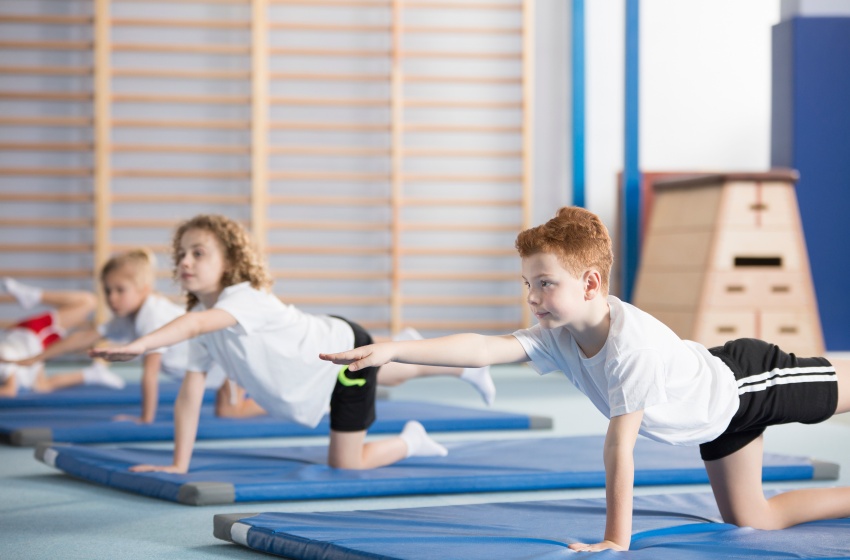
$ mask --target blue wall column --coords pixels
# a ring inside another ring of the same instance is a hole
[[[572,161],[573,191],[572,202],[574,206],[586,207],[585,188],[586,184],[585,155],[585,11],[584,0],[572,0],[572,33],[571,51],[572,68]]]
[[[621,239],[623,260],[621,267],[623,276],[621,296],[627,301],[631,299],[639,263],[641,224],[641,176],[639,166],[639,41],[640,7],[639,0],[626,0],[625,39],[625,100],[623,193],[624,207]]]
[[[797,194],[826,346],[829,351],[850,351],[850,17],[795,17],[780,23],[773,28],[773,64],[771,165],[796,169],[800,172]]]

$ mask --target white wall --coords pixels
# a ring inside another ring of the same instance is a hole
[[[640,165],[643,170],[765,170],[769,165],[770,142],[771,48],[771,26],[779,21],[780,0],[752,0],[744,2],[732,0],[645,0],[641,2],[640,117]],[[623,166],[623,128],[624,0],[593,0],[587,2],[587,163],[588,207],[602,216],[613,235],[617,233],[616,206],[616,176]]]

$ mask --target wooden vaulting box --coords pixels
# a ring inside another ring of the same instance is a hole
[[[765,173],[710,174],[660,181],[655,185],[654,202],[648,226],[635,291],[634,304],[664,322],[682,338],[697,341],[711,347],[735,338],[752,337],[775,343],[785,350],[801,355],[822,355],[824,345],[795,191],[798,174],[791,170],[775,170]]]

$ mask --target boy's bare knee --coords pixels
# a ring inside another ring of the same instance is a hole
[[[80,292],[80,305],[84,306],[90,310],[95,310],[97,306],[98,302],[96,295],[88,292]]]
[[[723,517],[724,522],[743,527],[748,527],[760,530],[776,530],[786,528],[779,516],[775,514],[770,507],[769,503],[765,503],[763,508],[754,509],[751,511],[736,513],[735,512],[724,514]]]

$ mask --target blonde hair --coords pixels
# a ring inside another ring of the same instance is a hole
[[[256,251],[246,230],[238,223],[222,215],[202,215],[196,216],[180,225],[175,232],[172,243],[172,253],[175,280],[179,280],[179,264],[181,252],[181,240],[184,234],[191,230],[200,230],[209,232],[217,239],[223,251],[225,263],[225,269],[221,278],[221,286],[226,287],[247,281],[256,289],[264,289],[271,286],[271,278],[262,260]],[[192,309],[199,301],[194,294],[188,293],[187,298],[187,309]]]
[[[608,293],[610,271],[613,263],[612,243],[607,229],[598,216],[587,210],[579,207],[562,207],[553,218],[544,224],[525,230],[518,235],[515,246],[522,258],[539,253],[552,253],[558,257],[563,267],[577,278],[585,271],[592,268],[600,273],[603,293]]]
[[[137,287],[147,286],[153,288],[156,280],[156,260],[152,251],[146,248],[136,248],[120,254],[112,256],[102,267],[100,273],[100,281],[102,285],[109,274],[120,271],[125,271],[129,273]]]

